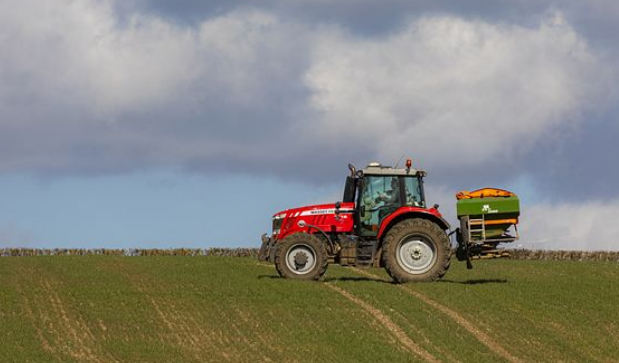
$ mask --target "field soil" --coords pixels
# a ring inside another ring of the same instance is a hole
[[[560,362],[619,362],[619,264],[612,262],[531,261],[520,260],[478,261],[470,272],[460,263],[454,263],[444,279],[435,283],[395,285],[382,269],[364,269],[330,266],[322,282],[300,282],[279,278],[274,267],[246,257],[133,256],[88,256],[0,257],[0,362]]]

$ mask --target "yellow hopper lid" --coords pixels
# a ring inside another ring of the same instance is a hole
[[[516,197],[516,195],[512,192],[501,189],[495,188],[483,188],[471,192],[467,191],[461,191],[456,194],[456,198],[459,200],[464,199],[480,198],[489,197]]]

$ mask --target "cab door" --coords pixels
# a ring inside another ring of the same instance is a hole
[[[401,189],[401,182],[399,177],[395,176],[365,176],[360,188],[359,199],[359,214],[360,236],[376,237],[382,221],[389,215],[402,206]]]

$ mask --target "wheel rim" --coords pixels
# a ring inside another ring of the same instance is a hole
[[[313,248],[308,245],[304,244],[297,244],[292,246],[288,250],[286,254],[286,263],[289,270],[296,274],[303,275],[308,273],[313,270],[316,265],[316,253]]]
[[[436,247],[432,242],[425,238],[420,236],[409,236],[402,239],[398,245],[396,256],[398,264],[407,272],[411,274],[422,274],[430,270],[434,265],[437,259]]]

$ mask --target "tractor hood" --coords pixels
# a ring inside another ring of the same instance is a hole
[[[339,203],[339,209],[335,207],[337,203],[332,203],[328,204],[321,204],[289,209],[274,214],[273,219],[273,237],[278,239],[283,238],[292,233],[301,232],[314,233],[318,231],[339,233],[352,231],[354,223],[353,212],[354,214],[354,203]]]
[[[274,214],[273,217],[274,219],[281,218],[305,216],[324,215],[330,214],[335,215],[336,203],[330,203],[328,204],[321,204],[306,206],[284,210]],[[354,203],[341,203],[340,208],[340,213],[352,213],[354,210]]]

